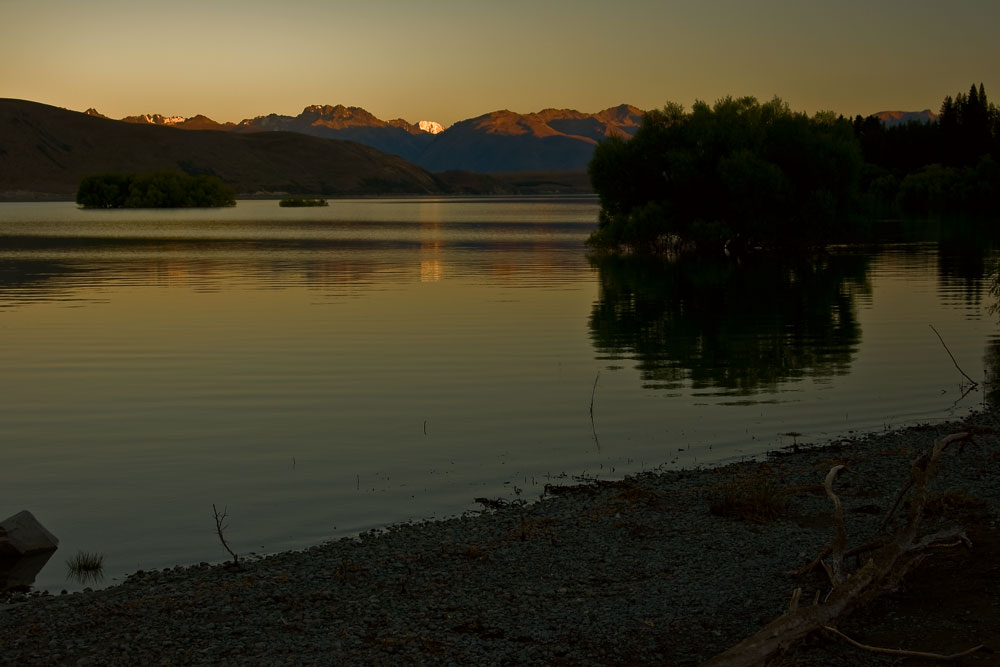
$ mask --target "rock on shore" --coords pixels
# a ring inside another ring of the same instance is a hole
[[[24,510],[0,522],[0,557],[26,556],[53,551],[58,548],[59,540],[38,521],[31,512]]]

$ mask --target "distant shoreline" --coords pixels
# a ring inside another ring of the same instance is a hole
[[[296,194],[276,192],[262,193],[245,193],[236,195],[236,201],[279,201],[290,196],[306,198],[319,198],[331,200],[418,199],[483,199],[505,199],[565,197],[597,200],[597,196],[594,192],[560,191],[551,192],[534,192],[499,194],[485,193],[415,193],[411,194],[399,193],[369,194],[346,193],[342,194]],[[0,203],[33,203],[60,202],[75,203],[75,196],[60,193],[28,192],[0,192]],[[131,209],[117,209],[126,211]]]

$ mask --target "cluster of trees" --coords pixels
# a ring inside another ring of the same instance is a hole
[[[135,174],[107,173],[87,176],[80,182],[75,201],[85,208],[164,208],[223,207],[235,205],[235,191],[217,177],[209,175],[190,175],[177,171],[164,170]]]
[[[888,127],[875,117],[855,117],[854,127],[866,164],[862,185],[870,210],[877,214],[896,213],[919,216],[949,214],[982,214],[996,212],[1000,206],[1000,109],[989,101],[982,83],[977,87],[973,84],[968,92],[944,98],[937,122],[927,123],[914,122]]]
[[[588,241],[593,247],[606,250],[658,253],[677,248],[741,251],[757,247],[824,245],[843,233],[842,223],[848,216],[860,182],[862,156],[850,121],[824,112],[811,117],[793,112],[779,97],[761,105],[754,97],[726,98],[711,106],[699,101],[688,114],[676,103],[647,114],[639,131],[631,140],[612,138],[598,145],[588,171],[601,202],[599,228]]]
[[[589,166],[590,179],[602,202],[598,228],[588,241],[593,248],[614,252],[659,253],[679,249],[739,252],[754,248],[810,247],[854,239],[880,217],[995,213],[1000,207],[1000,110],[988,101],[983,84],[944,100],[938,121],[887,127],[878,117],[847,119],[827,111],[810,116],[793,112],[778,98],[762,104],[752,97],[722,99],[712,106],[698,101],[689,113],[676,103],[648,113],[632,140],[612,137],[599,145]]]

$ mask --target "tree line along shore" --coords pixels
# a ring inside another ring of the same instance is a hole
[[[762,104],[754,97],[725,98],[712,105],[698,101],[689,112],[676,103],[646,114],[636,135],[629,140],[612,137],[598,145],[588,170],[601,202],[599,226],[588,242],[597,250],[616,253],[660,254],[677,250],[737,253],[763,248],[813,248],[832,243],[863,241],[884,235],[886,217],[984,217],[1000,212],[1000,112],[980,85],[943,101],[939,118],[929,123],[915,122],[889,127],[876,117],[850,119],[824,111],[811,116],[794,112],[778,97]]]

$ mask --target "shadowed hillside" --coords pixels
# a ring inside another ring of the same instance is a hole
[[[487,173],[549,171],[585,171],[599,141],[611,136],[628,137],[635,133],[640,125],[643,112],[626,104],[595,114],[587,114],[575,111],[550,109],[530,114],[519,114],[506,110],[494,112],[457,123],[435,138],[415,161],[429,170],[460,169]]]
[[[241,133],[254,133],[276,131],[291,131],[318,137],[359,142],[386,153],[400,156],[413,162],[435,136],[423,131],[417,126],[400,119],[389,121],[383,121],[362,108],[324,105],[313,105],[305,108],[302,113],[295,117],[275,114],[244,120],[232,127],[233,131]],[[189,127],[186,121],[177,127],[185,128]]]
[[[99,172],[143,172],[158,169],[179,169],[190,174],[213,174],[242,194],[273,192],[334,195],[389,193],[409,194],[440,193],[444,187],[434,176],[396,156],[385,155],[372,148],[355,143],[323,139],[290,132],[238,133],[194,130],[182,132],[154,124],[131,124],[27,101],[0,98],[0,197],[9,199],[46,196],[71,197],[84,176]]]

